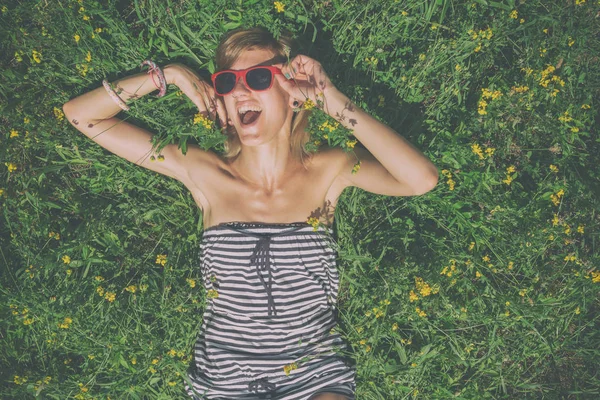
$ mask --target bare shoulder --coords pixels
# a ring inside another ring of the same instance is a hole
[[[215,175],[222,169],[223,162],[219,155],[211,151],[204,150],[197,145],[191,144],[188,148],[186,155],[181,154],[181,160],[180,167],[177,179],[185,185],[190,191],[199,207],[204,210],[208,207],[208,201],[206,195],[209,188],[209,183],[214,180]]]

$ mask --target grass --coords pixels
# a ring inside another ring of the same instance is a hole
[[[597,1],[432,1],[286,2],[281,13],[268,1],[241,2],[233,1],[167,2],[152,0],[94,2],[86,1],[0,3],[1,122],[0,171],[1,351],[1,398],[96,399],[184,398],[183,381],[206,301],[198,267],[198,243],[202,233],[202,215],[181,183],[142,169],[106,151],[75,130],[61,114],[61,104],[108,81],[135,73],[141,60],[151,58],[160,65],[175,62],[212,71],[214,50],[222,33],[239,26],[267,25],[276,35],[288,29],[301,41],[301,52],[320,60],[336,86],[356,103],[415,144],[440,169],[440,183],[427,195],[404,198],[382,197],[351,187],[341,195],[336,214],[339,242],[341,332],[350,344],[357,367],[357,399],[591,399],[600,396],[597,368],[599,353],[599,162],[598,115],[600,49]],[[219,152],[223,141],[218,131],[194,124],[195,106],[172,85],[164,98],[143,97],[121,116],[154,132],[159,142],[194,143]],[[347,149],[348,130],[318,130],[330,118],[314,112],[310,127],[315,139]]]

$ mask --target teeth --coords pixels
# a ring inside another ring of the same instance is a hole
[[[249,105],[250,106],[242,106],[239,108],[238,109],[238,114],[243,114],[249,111],[254,111],[261,112],[262,110],[261,108],[257,106],[253,106]]]

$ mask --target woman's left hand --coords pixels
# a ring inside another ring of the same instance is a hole
[[[317,106],[323,102],[324,98],[328,92],[334,92],[336,89],[329,78],[322,66],[319,62],[307,56],[299,54],[288,63],[275,65],[279,67],[284,75],[275,75],[281,87],[289,93],[290,97],[290,106],[292,107],[295,100],[301,104],[309,99]],[[290,77],[289,79],[285,76],[286,74]]]

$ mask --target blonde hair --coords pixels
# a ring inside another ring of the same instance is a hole
[[[256,27],[248,29],[240,28],[224,34],[216,50],[216,65],[217,71],[228,69],[232,66],[243,51],[255,48],[269,50],[274,53],[275,58],[280,58],[282,62],[287,61],[287,57],[293,58],[292,53],[295,45],[289,36],[282,36],[277,40],[267,29],[260,27]],[[291,153],[296,159],[300,159],[306,169],[305,159],[310,159],[313,155],[307,151],[305,146],[310,139],[310,133],[305,130],[311,111],[303,109],[293,114],[291,126],[290,147]],[[224,145],[224,157],[228,159],[236,157],[241,152],[241,143],[234,127],[228,125],[225,131],[227,139]]]

